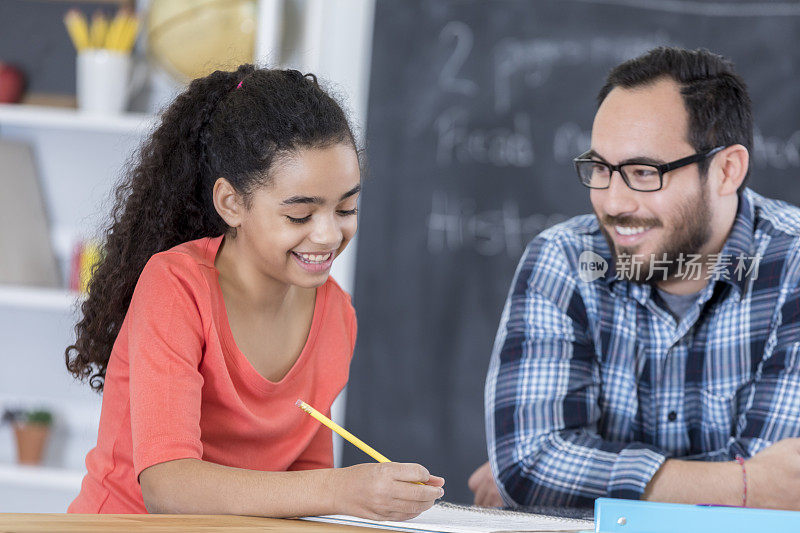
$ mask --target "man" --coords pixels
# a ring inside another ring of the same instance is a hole
[[[687,503],[707,503],[800,510],[800,393],[800,208],[762,197],[745,187],[753,136],[750,100],[745,86],[728,60],[704,50],[659,48],[614,68],[599,95],[589,151],[574,160],[581,182],[589,188],[594,215],[579,216],[542,233],[530,243],[518,267],[500,324],[486,382],[486,416],[489,463],[476,471],[469,483],[481,504],[572,506],[589,506],[600,496]]]

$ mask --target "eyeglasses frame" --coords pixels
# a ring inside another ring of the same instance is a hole
[[[663,189],[663,177],[664,173],[704,160],[715,155],[728,146],[723,145],[676,160],[671,162],[658,165],[654,165],[650,163],[643,163],[629,162],[618,165],[613,165],[603,161],[598,161],[587,157],[590,150],[574,158],[573,162],[581,184],[590,189],[602,190],[610,188],[611,178],[614,172],[618,172],[629,189],[639,192],[655,192]],[[622,170],[622,166],[633,165],[638,165],[636,164],[650,166],[656,169],[659,174],[659,187],[656,189],[649,189],[643,190],[634,188],[629,182],[627,177]],[[588,162],[605,165],[610,171],[609,183],[604,187],[592,187],[586,184],[582,179],[579,167],[579,163],[585,163]]]

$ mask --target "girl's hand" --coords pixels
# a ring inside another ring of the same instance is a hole
[[[403,521],[414,517],[433,506],[436,500],[443,496],[444,479],[430,474],[422,465],[410,463],[390,463],[361,464],[350,467],[333,470],[333,486],[334,506],[336,513],[356,516],[372,520],[382,520]]]

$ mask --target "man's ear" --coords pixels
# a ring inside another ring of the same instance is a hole
[[[221,177],[216,180],[213,189],[212,196],[214,206],[217,212],[228,225],[233,228],[237,228],[241,225],[245,207],[240,194],[234,188],[227,179]]]
[[[713,167],[718,178],[717,182],[718,192],[720,196],[726,196],[731,194],[735,194],[744,180],[749,167],[749,152],[742,144],[735,144],[727,147],[715,155],[711,165]]]

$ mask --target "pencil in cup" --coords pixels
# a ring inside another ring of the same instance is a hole
[[[108,31],[108,22],[104,14],[100,11],[96,11],[93,16],[89,28],[89,39],[91,47],[97,49],[103,47]]]
[[[85,18],[79,11],[72,9],[65,14],[64,22],[70,36],[75,47],[78,52],[82,51],[90,47],[91,43],[90,38],[90,31]]]
[[[90,24],[82,13],[76,9],[70,9],[63,18],[71,39],[77,51],[81,52],[88,49],[103,49],[115,52],[130,53],[135,43],[139,27],[139,19],[127,9],[123,8],[117,12],[115,17],[109,21],[102,12],[95,12]]]

